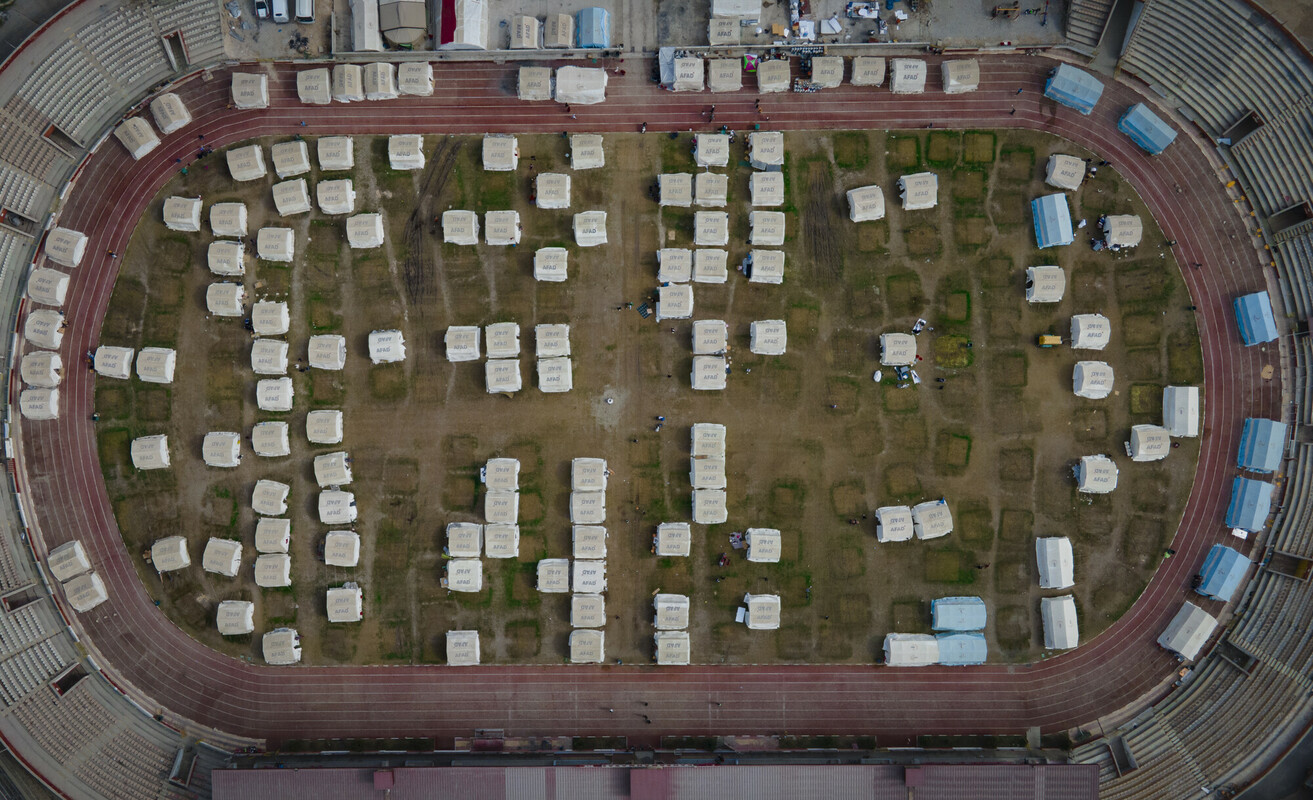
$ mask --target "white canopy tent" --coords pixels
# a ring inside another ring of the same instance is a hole
[[[604,526],[590,525],[574,525],[572,529],[572,553],[575,558],[596,559],[605,559],[607,554],[607,532]]]
[[[493,490],[486,493],[484,500],[484,517],[489,523],[518,524],[518,517],[520,494],[515,491]]]
[[[941,67],[944,92],[948,94],[966,93],[976,91],[980,81],[980,73],[979,62],[975,59],[943,60]]]
[[[562,247],[544,247],[537,250],[534,257],[534,276],[535,280],[547,282],[564,282],[568,277],[568,251]]]
[[[539,592],[548,593],[568,593],[570,580],[570,560],[561,558],[551,558],[538,561],[536,571],[536,585]]]
[[[657,593],[653,601],[654,611],[654,626],[659,630],[681,630],[688,627],[691,607],[690,599],[687,595],[663,593]]]
[[[257,383],[256,388],[257,405],[260,410],[275,412],[287,412],[292,410],[294,390],[292,381],[290,377],[260,379]]]
[[[234,468],[240,465],[241,455],[240,451],[241,435],[235,432],[209,432],[204,437],[202,447],[203,462],[208,466],[219,468]]]
[[[365,100],[363,85],[363,70],[359,64],[339,63],[332,66],[331,91],[333,100],[342,103],[359,102]]]
[[[336,487],[352,483],[353,479],[350,456],[345,450],[331,453],[318,455],[313,460],[313,468],[316,481],[321,488]]]
[[[35,302],[60,308],[65,302],[70,279],[68,275],[57,270],[42,267],[33,270],[28,279],[27,290],[28,297]]]
[[[675,78],[669,89],[676,92],[699,92],[704,90],[705,70],[705,63],[703,59],[694,55],[677,56],[674,60],[674,70]]]
[[[781,604],[779,595],[771,594],[745,594],[744,603],[746,607],[745,624],[750,630],[774,630],[779,628],[781,615]]]
[[[93,361],[95,371],[101,377],[125,380],[130,379],[134,353],[133,349],[129,348],[106,345],[101,345],[95,351]]]
[[[789,59],[766,59],[759,62],[757,66],[757,88],[759,94],[787,92],[791,86],[791,68]]]
[[[136,361],[138,378],[144,382],[162,384],[168,384],[173,382],[176,363],[176,350],[168,348],[146,347],[139,352]]]
[[[317,157],[321,172],[350,170],[354,168],[354,157],[353,140],[346,136],[320,137],[317,143]]]
[[[62,380],[62,371],[63,367],[61,355],[53,351],[35,350],[25,354],[20,363],[20,379],[29,386],[39,388],[56,388]]]
[[[600,458],[582,457],[572,459],[571,470],[571,485],[573,491],[605,491],[607,487],[608,468],[606,460]]]
[[[1026,300],[1031,303],[1056,303],[1061,301],[1065,292],[1066,280],[1064,271],[1060,266],[1030,266],[1026,272]]]
[[[567,357],[556,357],[552,358],[540,359],[537,362],[538,386],[543,393],[564,393],[573,390],[573,383],[572,360]]]
[[[24,323],[24,338],[32,344],[46,349],[57,350],[61,345],[65,327],[65,318],[61,312],[48,309],[37,309],[29,313]]]
[[[171,196],[166,198],[162,208],[163,220],[169,230],[184,232],[199,232],[201,228],[201,220],[202,202],[199,197],[193,198]]]
[[[477,631],[471,630],[454,630],[446,632],[446,658],[448,666],[474,666],[480,663],[479,635]]]
[[[910,366],[916,364],[917,348],[917,338],[911,334],[901,333],[885,333],[880,336],[881,352],[881,358],[880,363],[885,366]]]
[[[136,438],[132,442],[130,448],[130,454],[134,467],[139,470],[151,470],[168,468],[170,464],[167,436],[162,434]]]
[[[1139,246],[1143,235],[1143,224],[1141,218],[1136,215],[1107,215],[1101,221],[1101,225],[1107,244],[1114,249]]]
[[[358,514],[354,493],[339,490],[329,489],[320,492],[318,498],[318,513],[321,522],[326,525],[342,525],[351,523],[356,521]]]
[[[1092,455],[1082,457],[1077,468],[1078,491],[1088,493],[1104,494],[1113,491],[1116,487],[1118,479],[1118,469],[1115,463],[1108,457],[1104,455]]]
[[[311,167],[307,144],[303,139],[275,144],[271,148],[271,158],[275,173],[279,179],[285,179],[310,172]]]
[[[575,560],[573,564],[573,572],[571,585],[574,592],[581,593],[600,593],[606,591],[606,562],[602,560]]]
[[[517,357],[521,354],[520,333],[520,326],[513,322],[499,322],[485,326],[485,333],[486,353],[488,358],[512,358]]]
[[[749,177],[749,184],[752,206],[771,207],[783,205],[785,200],[785,179],[782,172],[754,172]]]
[[[1047,166],[1045,179],[1046,183],[1057,188],[1069,191],[1076,191],[1081,187],[1086,170],[1086,162],[1082,159],[1069,155],[1055,153],[1050,156]]]
[[[35,421],[51,420],[59,418],[59,404],[60,390],[56,388],[26,388],[19,394],[19,404],[20,412],[23,418]]]
[[[263,260],[278,262],[292,262],[295,252],[295,242],[294,231],[289,228],[263,227],[257,232],[257,257]]]
[[[727,382],[728,364],[724,356],[700,356],[694,356],[691,377],[691,385],[694,390],[705,391],[717,391],[726,389]]]
[[[1071,649],[1077,646],[1079,637],[1077,616],[1073,595],[1041,598],[1041,613],[1044,636],[1044,648],[1049,649]]]
[[[725,284],[728,279],[728,251],[721,249],[702,248],[693,252],[693,264],[690,277],[693,282],[700,283]]]
[[[285,518],[263,517],[258,519],[255,531],[255,547],[258,554],[281,553],[288,553],[290,546],[291,521]]]
[[[267,175],[267,170],[262,147],[258,143],[246,146],[234,148],[226,152],[226,162],[233,180],[244,182],[262,179]]]
[[[1158,644],[1168,650],[1178,654],[1188,661],[1195,660],[1218,626],[1218,620],[1198,606],[1187,601],[1169,623],[1157,640]]]
[[[49,551],[46,560],[47,566],[56,581],[64,582],[91,570],[92,566],[84,548],[79,540],[74,539],[56,547]]]
[[[595,593],[581,594],[577,593],[571,596],[570,624],[572,628],[603,628],[607,621],[605,599],[602,594]]]
[[[336,334],[320,334],[311,336],[308,343],[308,364],[310,368],[328,370],[341,370],[345,367],[347,352],[346,337]]]
[[[553,95],[553,84],[552,71],[550,67],[522,66],[518,69],[517,92],[517,98],[523,102],[537,102],[551,100]]]
[[[693,199],[693,179],[691,174],[685,173],[658,174],[659,205],[675,207],[691,207]]]
[[[748,158],[751,166],[758,170],[773,170],[783,166],[785,153],[783,133],[776,131],[754,131],[749,134]]]
[[[396,68],[390,63],[378,61],[372,61],[363,65],[363,85],[366,101],[377,101],[397,98],[399,94],[396,77]]]
[[[423,136],[419,134],[395,134],[388,137],[389,166],[395,170],[417,170],[425,168],[425,161]]]
[[[344,623],[359,622],[363,616],[363,592],[355,582],[347,582],[343,586],[329,588],[326,593],[327,618],[330,623]]]
[[[811,79],[812,83],[821,88],[836,88],[842,84],[844,76],[844,60],[842,56],[813,56],[812,61],[812,70]]]
[[[658,269],[657,279],[661,283],[685,283],[690,282],[692,275],[693,251],[686,248],[664,248],[657,251]]]
[[[351,179],[338,179],[334,180],[320,181],[316,186],[316,200],[321,212],[330,215],[339,215],[350,214],[355,211],[356,195]]]
[[[729,226],[728,213],[720,211],[697,211],[694,215],[694,244],[699,247],[722,247],[728,244],[729,238]]]
[[[1073,392],[1079,397],[1090,399],[1104,399],[1112,392],[1114,381],[1114,370],[1108,363],[1100,361],[1078,361],[1073,370]]]
[[[44,251],[46,258],[65,267],[74,268],[78,267],[85,253],[88,237],[83,233],[62,227],[56,226],[47,234],[44,244]]]
[[[345,568],[353,568],[358,565],[360,550],[360,537],[356,532],[348,530],[337,530],[326,533],[324,552],[326,565]]]
[[[454,363],[460,362],[477,361],[480,357],[480,345],[482,330],[479,326],[450,326],[444,336],[447,360]]]
[[[262,300],[254,303],[251,314],[252,328],[256,336],[284,335],[288,332],[290,325],[290,317],[287,303],[283,301],[272,301]]]
[[[885,665],[892,667],[918,667],[936,664],[939,659],[939,643],[935,636],[928,634],[903,634],[895,633],[886,635],[883,647]]]
[[[331,76],[328,68],[316,68],[318,69],[302,70],[297,72],[297,93],[300,103],[308,105],[329,105],[332,99],[331,88]]]
[[[245,237],[247,233],[247,209],[245,203],[235,202],[214,203],[210,208],[210,214],[209,218],[212,234],[217,237]]]
[[[484,551],[487,558],[508,559],[517,558],[519,554],[519,548],[520,532],[518,524],[506,523],[488,523],[484,529]]]
[[[433,65],[426,61],[409,61],[401,63],[397,66],[397,87],[400,94],[415,96],[431,96],[434,90]]]
[[[290,556],[284,553],[258,554],[254,564],[254,578],[257,586],[264,588],[278,588],[290,586],[291,582],[290,570],[291,562]]]
[[[724,523],[728,517],[726,505],[726,492],[721,489],[693,489],[693,519],[696,524],[711,525]]]
[[[569,207],[571,199],[571,175],[562,173],[539,173],[535,181],[535,202],[537,207],[541,209],[563,209]]]
[[[447,524],[446,531],[447,543],[443,554],[455,558],[477,558],[481,555],[483,546],[483,525],[469,522],[453,522]]]
[[[207,247],[207,265],[210,271],[214,274],[227,277],[242,276],[245,272],[244,256],[245,252],[245,242],[238,240],[215,240]]]
[[[927,69],[925,61],[917,59],[895,58],[891,60],[890,69],[891,78],[890,87],[892,92],[898,94],[912,94],[924,92],[927,79]]]
[[[724,167],[728,165],[730,152],[729,134],[717,134],[705,133],[695,136],[694,155],[697,166],[702,167]]]
[[[690,483],[694,489],[725,489],[727,485],[725,462],[722,458],[709,458],[693,458],[690,463]]]
[[[746,532],[747,554],[747,561],[757,563],[779,563],[782,553],[782,535],[778,529],[766,528],[750,528]]]
[[[785,241],[785,213],[777,211],[768,211],[754,210],[749,213],[750,236],[749,244],[753,246],[782,246]]]
[[[231,83],[231,99],[234,107],[241,110],[258,109],[266,109],[269,105],[268,76],[264,74],[243,73],[237,72],[232,74]]]
[[[443,31],[439,49],[454,49],[467,50],[472,49],[485,50],[489,49],[489,7],[488,0],[453,0],[445,5],[444,14],[451,13],[455,17],[451,22],[443,21]]]
[[[384,239],[384,227],[382,215],[377,213],[366,213],[349,217],[346,224],[346,232],[349,247],[353,249],[370,249],[382,247]]]
[[[522,233],[522,228],[518,211],[510,210],[486,211],[485,218],[485,240],[488,245],[497,246],[506,246],[519,244]]]
[[[1199,388],[1194,386],[1169,386],[1164,389],[1163,402],[1163,425],[1173,437],[1195,437],[1199,435],[1200,402]]]
[[[953,530],[953,521],[951,511],[945,500],[923,502],[912,507],[911,511],[914,523],[914,532],[917,538],[922,540],[943,537]]]
[[[524,386],[518,359],[489,359],[485,364],[485,375],[486,391],[490,394],[520,392]]]
[[[707,81],[708,89],[714,93],[720,93],[735,92],[741,90],[743,86],[742,68],[738,59],[728,58],[720,58],[718,59],[708,59],[707,70]]]
[[[878,542],[895,542],[912,540],[914,533],[914,520],[911,508],[907,506],[879,507],[876,511],[877,524],[876,537]]]
[[[336,444],[342,442],[343,432],[343,416],[341,410],[316,410],[308,412],[306,420],[306,430],[307,440],[313,444]]]
[[[559,103],[586,105],[596,104],[604,102],[608,78],[606,70],[599,68],[587,68],[570,65],[557,68],[555,86],[555,100]]]
[[[168,135],[184,127],[192,121],[191,113],[176,93],[168,92],[159,95],[150,102],[150,109],[155,123],[161,134]]]
[[[401,331],[395,329],[371,331],[368,337],[368,349],[371,361],[374,365],[389,363],[396,363],[406,360],[406,350],[404,337]]]
[[[116,127],[114,131],[115,136],[130,154],[134,160],[139,160],[159,146],[160,140],[150,125],[143,117],[133,117],[125,120]]]
[[[443,239],[444,243],[468,246],[479,244],[480,227],[477,214],[473,211],[467,210],[446,210],[442,215]]]
[[[597,134],[571,134],[570,139],[570,162],[573,170],[582,170],[603,168],[605,164],[602,136]]]
[[[655,537],[655,549],[656,555],[664,557],[685,557],[691,554],[691,529],[688,523],[662,523],[658,525]]]
[[[726,453],[726,428],[723,424],[711,423],[695,423],[691,430],[691,454],[692,458],[709,457],[724,458]]]
[[[900,196],[905,211],[930,209],[937,205],[938,178],[935,173],[923,172],[900,177],[898,181]]]
[[[725,353],[728,348],[728,324],[722,320],[698,320],[693,323],[692,330],[692,347],[694,355],[716,355]]]
[[[454,559],[447,562],[446,575],[446,587],[451,591],[457,592],[476,593],[482,591],[483,581],[482,562],[478,559]]]
[[[102,578],[94,572],[74,577],[63,584],[66,597],[70,605],[76,612],[85,613],[95,608],[108,599],[108,595]]]
[[[690,661],[690,638],[687,631],[659,631],[654,634],[654,641],[656,660],[657,665],[688,665]]]
[[[254,603],[249,601],[231,600],[224,600],[219,603],[216,614],[216,627],[221,636],[233,636],[251,634],[254,630]]]
[[[498,171],[509,172],[517,170],[519,158],[518,138],[512,135],[502,134],[486,134],[482,140],[482,163],[484,171]]]
[[[281,516],[287,512],[287,498],[290,493],[290,486],[284,483],[261,478],[255,485],[252,495],[252,508],[258,514],[264,516]]]
[[[241,542],[232,540],[212,537],[208,541],[203,553],[202,566],[204,571],[230,577],[236,577],[241,563],[243,546]]]
[[[786,352],[787,342],[787,328],[784,320],[761,320],[753,321],[750,325],[750,351],[755,354],[764,355],[782,355]]]
[[[856,86],[882,86],[885,80],[887,70],[886,59],[882,57],[858,56],[852,59],[852,68],[850,82]]]
[[[191,563],[186,540],[183,536],[173,536],[160,539],[151,545],[151,563],[160,574],[178,570],[188,567]]]
[[[267,665],[290,665],[301,661],[300,637],[295,629],[280,628],[265,633],[262,638],[262,653]]]
[[[275,206],[280,216],[289,216],[310,212],[312,208],[307,182],[302,178],[275,184],[272,188],[272,193]]]
[[[1071,322],[1071,348],[1078,349],[1103,350],[1110,341],[1112,329],[1110,320],[1101,314],[1092,313],[1073,315]]]
[[[1036,539],[1036,549],[1040,588],[1048,590],[1069,588],[1074,585],[1074,561],[1071,541],[1065,537],[1049,537]]]
[[[571,632],[569,639],[570,659],[572,663],[601,663],[605,660],[604,639],[604,631],[588,629],[576,629]]]
[[[850,210],[849,217],[854,222],[859,222],[883,219],[885,215],[885,202],[882,188],[877,185],[870,185],[849,190],[847,194]]]
[[[582,212],[574,215],[573,226],[576,244],[581,247],[591,247],[606,244],[608,241],[606,228],[607,212],[597,210]]]

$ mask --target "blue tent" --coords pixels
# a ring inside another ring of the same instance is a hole
[[[1283,458],[1288,429],[1285,423],[1263,418],[1249,418],[1244,422],[1239,449],[1237,463],[1240,468],[1260,473],[1274,473],[1280,465]]]
[[[1269,296],[1263,291],[1235,298],[1234,307],[1242,339],[1246,346],[1273,341],[1279,336]]]
[[[1210,550],[1199,573],[1202,580],[1195,592],[1224,602],[1229,601],[1251,565],[1251,561],[1237,551],[1217,543]]]
[[[1118,129],[1125,133],[1138,145],[1151,154],[1160,154],[1175,138],[1178,133],[1141,102],[1130,107],[1119,120]]]
[[[987,657],[987,643],[983,633],[949,633],[937,635],[939,654],[939,664],[950,666],[985,664]]]
[[[1071,218],[1065,193],[1056,193],[1035,199],[1032,203],[1032,209],[1037,245],[1041,248],[1071,244],[1074,240]]]
[[[1086,115],[1090,114],[1100,98],[1103,90],[1103,84],[1087,72],[1066,64],[1061,64],[1051,72],[1044,91],[1045,96],[1061,104],[1075,109]]]
[[[608,10],[598,7],[590,7],[579,11],[577,18],[577,25],[578,47],[583,48],[605,49],[610,47],[610,16]]]
[[[1261,530],[1270,512],[1274,485],[1270,483],[1240,477],[1236,477],[1233,483],[1232,498],[1226,514],[1225,525],[1254,533]]]
[[[982,630],[986,625],[987,613],[984,601],[978,597],[948,597],[932,600],[932,626],[934,630],[966,631]]]

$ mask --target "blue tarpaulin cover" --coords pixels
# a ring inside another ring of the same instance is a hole
[[[610,16],[608,10],[598,7],[591,7],[581,10],[578,14],[576,28],[579,48],[594,48],[601,49],[610,47]]]
[[[1251,564],[1250,560],[1233,549],[1217,543],[1211,548],[1200,571],[1202,582],[1196,590],[1199,594],[1225,602],[1230,600]]]
[[[1032,203],[1032,208],[1037,245],[1041,248],[1071,244],[1074,240],[1071,217],[1065,194],[1056,193],[1035,199]]]
[[[1276,471],[1280,466],[1284,452],[1288,429],[1285,423],[1263,418],[1248,418],[1244,423],[1239,448],[1237,462],[1240,468],[1261,473],[1271,473]]]
[[[1151,154],[1160,154],[1175,138],[1178,133],[1142,103],[1132,105],[1119,121],[1118,128],[1125,133],[1137,144]]]
[[[1270,299],[1264,291],[1238,297],[1234,302],[1235,311],[1242,339],[1247,346],[1274,341],[1278,335]]]
[[[986,625],[987,613],[984,601],[979,597],[948,597],[932,600],[932,626],[934,630],[966,631],[982,630]]]
[[[1051,74],[1045,85],[1044,95],[1063,105],[1073,108],[1086,115],[1090,114],[1100,98],[1103,90],[1103,84],[1087,72],[1066,64],[1061,64]]]
[[[1233,483],[1232,498],[1226,514],[1225,525],[1254,533],[1261,530],[1270,511],[1274,484],[1240,477],[1236,477]]]
[[[939,664],[949,666],[985,664],[987,657],[987,643],[983,633],[951,633],[937,635],[939,651]]]

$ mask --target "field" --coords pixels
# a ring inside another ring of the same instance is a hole
[[[278,220],[265,182],[233,183],[218,153],[167,185],[133,235],[102,331],[102,344],[177,347],[179,379],[169,387],[98,379],[101,469],[130,553],[141,554],[155,539],[181,531],[188,537],[194,566],[163,578],[138,558],[144,586],[184,631],[219,650],[259,660],[259,632],[286,624],[300,629],[306,663],[442,663],[447,629],[478,629],[485,663],[560,663],[567,655],[570,595],[540,594],[533,587],[538,559],[570,556],[569,462],[577,456],[602,456],[610,463],[606,658],[641,664],[652,659],[652,593],[690,594],[694,663],[870,662],[888,632],[928,632],[931,599],[966,593],[987,599],[991,661],[1030,661],[1041,655],[1034,538],[1064,534],[1074,541],[1082,641],[1093,638],[1131,605],[1170,545],[1193,475],[1198,445],[1186,439],[1165,462],[1132,465],[1122,449],[1132,423],[1159,422],[1161,386],[1202,380],[1197,334],[1179,271],[1143,204],[1110,168],[1073,197],[1073,213],[1093,225],[1103,212],[1144,215],[1145,244],[1128,255],[1090,252],[1086,227],[1072,247],[1036,251],[1029,210],[1050,152],[1089,153],[1036,133],[917,131],[787,134],[786,277],[781,286],[751,284],[732,270],[725,285],[695,284],[695,318],[729,322],[733,367],[725,392],[691,391],[690,321],[656,323],[635,311],[654,294],[658,246],[691,247],[692,209],[660,209],[647,196],[658,172],[694,172],[691,135],[607,135],[605,170],[571,172],[560,136],[521,136],[517,173],[484,173],[476,137],[427,137],[428,170],[398,173],[387,167],[386,139],[356,138],[357,211],[382,211],[388,240],[378,251],[346,248],[343,218],[313,213]],[[314,333],[342,333],[350,346],[345,372],[293,371],[295,411],[279,415],[256,410],[247,334],[239,320],[206,317],[208,234],[169,233],[159,221],[164,196],[246,201],[253,232],[264,223],[295,228],[297,259],[291,267],[248,259],[247,293],[289,301],[293,361]],[[440,584],[446,523],[482,520],[481,464],[495,455],[521,460],[520,555],[511,561],[484,559],[484,592],[449,594]],[[304,415],[315,408],[342,408],[364,543],[358,568],[324,565],[311,458],[338,447],[311,447],[304,438]],[[656,523],[691,519],[688,433],[696,421],[728,425],[729,523],[695,528],[692,558],[658,559],[649,551]],[[291,484],[293,587],[282,591],[255,588],[251,488],[260,477]],[[448,325],[521,324],[523,391],[511,397],[485,393],[482,363],[448,363],[442,341]],[[1066,333],[1071,314],[1095,310],[1114,320],[1113,345],[1099,356],[1117,369],[1117,392],[1103,401],[1080,400],[1071,391],[1072,350],[1035,348],[1038,333]],[[199,454],[205,431],[249,429],[264,418],[291,423],[291,458],[246,457],[237,470],[208,469]],[[433,219],[448,208],[519,210],[525,235],[516,248],[445,246]],[[874,508],[942,497],[953,509],[956,530],[942,540],[876,545]],[[537,391],[533,358],[533,325],[570,323],[575,390],[550,396]],[[909,331],[919,317],[930,322],[919,338],[921,386],[874,383],[881,332]],[[729,169],[730,265],[747,255],[749,169],[740,136]],[[1117,493],[1095,498],[1076,494],[1070,467],[1091,452],[1111,454],[1123,469]],[[1050,262],[1066,268],[1069,289],[1059,305],[1027,306],[1023,288],[1025,267]],[[781,594],[784,615],[778,632],[749,631],[733,619],[745,591]],[[780,564],[749,564],[728,536],[750,526],[782,529],[785,552]],[[213,628],[213,607],[235,597],[257,601],[255,636],[223,640]],[[174,467],[166,472],[134,473],[127,454],[131,437],[168,432]],[[237,580],[201,572],[200,554],[211,536],[241,539],[247,547]],[[364,622],[328,625],[323,591],[350,579],[365,588]],[[897,176],[923,170],[939,174],[939,205],[929,212],[900,210]],[[529,200],[535,173],[572,173],[570,209],[538,211]],[[844,191],[873,183],[884,187],[889,216],[879,222],[850,223]],[[761,318],[788,322],[788,353],[768,358],[748,352],[748,324]],[[404,364],[370,366],[365,341],[378,328],[401,328],[409,350]],[[533,252],[548,244],[569,248],[569,280],[561,285],[533,281]],[[576,248],[570,215],[591,208],[608,211],[608,245]]]

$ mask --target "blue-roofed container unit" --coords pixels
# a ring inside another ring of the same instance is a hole
[[[1265,292],[1257,292],[1236,298],[1234,302],[1234,308],[1242,340],[1246,346],[1270,342],[1279,337],[1269,295]]]
[[[1151,154],[1159,154],[1176,139],[1177,132],[1155,114],[1142,102],[1132,106],[1123,114],[1118,123],[1118,129],[1129,136],[1136,144]]]
[[[984,629],[987,619],[987,612],[985,602],[980,597],[946,597],[932,601],[932,628],[937,631],[977,631]]]
[[[579,48],[605,49],[610,47],[610,14],[606,9],[598,7],[590,7],[582,10],[578,13],[576,26]]]
[[[1288,427],[1285,423],[1263,418],[1247,418],[1244,424],[1238,452],[1237,463],[1241,469],[1259,473],[1273,473],[1280,467],[1284,454],[1288,431]]]
[[[1217,543],[1210,550],[1199,573],[1201,581],[1194,591],[1201,595],[1225,602],[1229,601],[1240,584],[1251,564],[1250,560],[1235,550]]]
[[[1087,72],[1066,64],[1061,64],[1051,72],[1044,89],[1045,96],[1086,115],[1090,114],[1100,98],[1103,90],[1103,84]]]
[[[1065,193],[1056,193],[1038,198],[1032,201],[1032,209],[1037,246],[1042,249],[1055,246],[1070,245],[1074,240],[1071,217]]]
[[[1262,529],[1270,512],[1272,496],[1275,488],[1273,484],[1237,476],[1233,483],[1232,497],[1226,514],[1225,523],[1228,527],[1256,533]]]
[[[949,666],[961,666],[985,664],[987,657],[987,643],[983,633],[942,633],[937,635],[939,650],[939,664]]]

